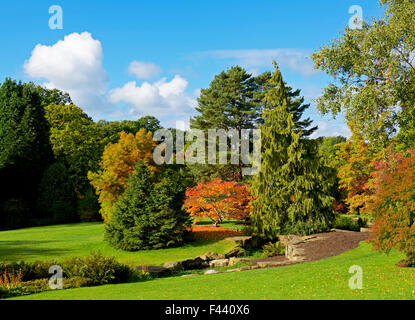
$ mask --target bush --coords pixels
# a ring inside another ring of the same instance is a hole
[[[367,227],[367,219],[361,218],[360,217],[356,220],[355,221],[352,217],[344,216],[337,216],[335,220],[333,227],[337,229],[359,232],[361,227],[362,228]]]
[[[139,161],[135,167],[135,172],[129,177],[127,189],[118,201],[113,215],[110,221],[105,227],[105,238],[114,248],[130,251],[153,249],[176,246],[183,243],[186,230],[191,224],[190,217],[182,208],[185,192],[185,188],[179,172],[168,169],[160,176],[152,175],[143,161]]]
[[[309,220],[305,221],[298,221],[294,223],[289,223],[284,226],[281,233],[282,235],[286,235],[290,234],[295,235],[305,236],[317,233],[321,233],[330,231],[330,227],[324,223],[311,221],[312,220]]]
[[[269,243],[264,245],[262,249],[263,249],[262,257],[271,257],[285,254],[285,245],[278,241],[274,243],[270,242]]]
[[[100,252],[96,253],[92,252],[91,256],[80,258],[73,258],[66,261],[62,264],[63,272],[64,277],[69,278],[79,277],[90,279],[92,285],[96,285],[125,282],[129,280],[131,275],[131,271],[129,267],[120,263],[113,257],[105,257]]]
[[[39,190],[40,195],[37,204],[38,212],[44,217],[52,217],[54,222],[57,223],[74,222],[78,220],[77,211],[77,199],[74,186],[69,176],[65,165],[59,162],[56,162],[47,168],[40,183]]]
[[[80,220],[83,222],[101,221],[101,217],[99,213],[100,207],[100,206],[98,202],[98,198],[95,193],[93,189],[88,189],[85,194],[83,198],[79,199],[78,204],[78,209]]]

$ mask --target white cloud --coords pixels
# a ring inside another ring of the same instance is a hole
[[[333,120],[331,121],[319,121],[317,122],[318,130],[315,131],[311,136],[311,138],[315,138],[325,136],[343,136],[347,138],[349,138],[351,135],[350,129],[344,123],[340,125],[339,121]]]
[[[287,68],[293,71],[301,74],[308,78],[319,71],[313,69],[313,63],[309,57],[310,53],[302,49],[248,49],[246,50],[221,50],[205,52],[202,56],[205,55],[221,59],[232,59],[237,61],[237,63],[246,68],[248,68],[252,71],[260,67],[270,67],[274,58],[282,68]]]
[[[151,115],[158,117],[164,117],[172,114],[180,119],[184,117],[189,116],[193,113],[196,105],[196,100],[192,97],[187,95],[185,91],[188,84],[187,80],[177,75],[170,81],[166,81],[166,77],[154,83],[145,82],[139,85],[134,81],[126,83],[123,87],[110,90],[109,97],[110,102],[116,104],[121,102],[125,102],[131,107],[130,114],[134,116]]]
[[[50,46],[40,44],[36,45],[32,52],[31,56],[24,64],[24,70],[27,75],[32,78],[46,79],[48,81],[44,85],[49,88],[56,88],[68,92],[75,104],[80,106],[93,115],[101,113],[103,109],[109,107],[105,97],[107,91],[108,81],[106,72],[102,65],[103,57],[102,47],[100,41],[93,39],[90,33],[84,32],[82,33],[73,33],[66,36],[61,40]]]
[[[134,61],[132,62],[131,62],[128,69],[129,73],[134,75],[139,79],[149,79],[153,78],[157,76],[161,73],[162,69],[157,65],[153,63],[144,62],[138,61]]]

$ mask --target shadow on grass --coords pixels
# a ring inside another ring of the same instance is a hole
[[[40,244],[54,243],[59,242],[55,240],[51,241],[19,240],[15,240],[11,241],[0,241],[0,261],[6,260],[11,262],[16,261],[25,260],[24,258],[28,256],[37,256],[41,255],[52,256],[59,256],[63,255],[69,251],[69,249],[43,248],[37,248]]]

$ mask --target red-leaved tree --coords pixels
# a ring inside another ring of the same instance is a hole
[[[213,225],[216,226],[225,219],[248,219],[250,212],[250,204],[252,197],[249,188],[245,185],[232,181],[223,181],[219,179],[216,179],[205,183],[199,183],[196,187],[190,188],[186,191],[186,197],[184,206],[189,214],[194,217],[206,217],[212,220]]]
[[[375,192],[368,207],[369,211],[377,218],[373,226],[370,240],[373,244],[375,249],[382,251],[387,252],[394,248],[405,253],[411,264],[415,264],[415,155],[415,148],[407,156],[389,151],[387,160],[380,161],[375,163],[374,182],[374,188]]]

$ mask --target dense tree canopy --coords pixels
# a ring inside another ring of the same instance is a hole
[[[412,115],[415,105],[415,70],[413,60],[413,55],[415,44],[415,2],[410,0],[380,0],[381,4],[385,5],[386,12],[383,17],[364,23],[361,29],[346,29],[339,39],[322,48],[312,56],[316,68],[323,70],[333,77],[333,81],[325,90],[323,95],[317,100],[319,110],[325,113],[331,113],[335,116],[344,111],[347,121],[355,125],[358,131],[363,132],[363,139],[372,141],[379,147],[384,147],[389,139],[396,131],[399,124],[404,141],[411,143],[415,139],[406,137],[409,133],[414,134],[414,130],[406,130],[415,126]]]
[[[49,140],[49,126],[45,118],[41,97],[32,85],[18,83],[7,78],[0,88],[0,182],[2,191],[0,199],[15,198],[22,198],[33,202],[37,195],[37,187],[45,169],[53,160],[53,155]]]
[[[62,161],[68,169],[71,178],[77,191],[81,193],[88,189],[89,183],[87,176],[88,171],[96,171],[106,142],[99,129],[88,115],[82,111],[82,109],[72,104],[65,105],[51,104],[45,107],[46,118],[48,121],[51,129],[50,136],[50,140],[54,154],[56,159]]]

